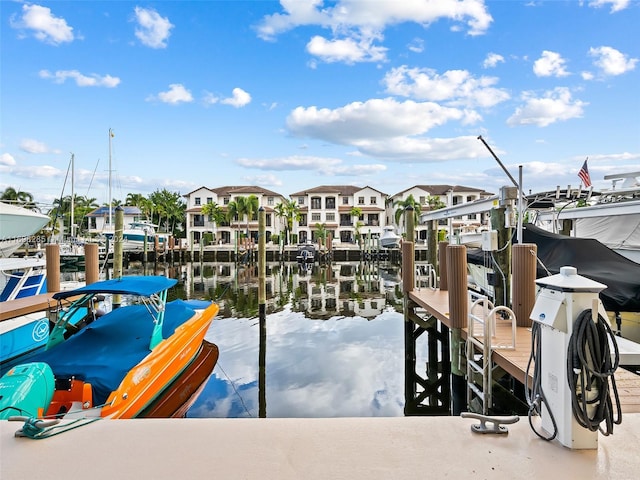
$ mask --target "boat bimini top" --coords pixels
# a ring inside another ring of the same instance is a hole
[[[176,284],[177,280],[159,276],[131,276],[97,282],[72,290],[58,292],[52,297],[60,302],[65,299],[74,299],[72,305],[64,310],[52,331],[46,348],[49,349],[65,340],[65,334],[69,329],[69,324],[74,324],[72,320],[78,316],[78,312],[86,312],[94,297],[106,295],[126,295],[139,297],[140,302],[144,305],[153,319],[154,327],[149,346],[150,351],[163,340],[163,328],[168,289]]]

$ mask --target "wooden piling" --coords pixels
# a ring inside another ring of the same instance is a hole
[[[401,241],[402,257],[402,288],[404,292],[408,292],[414,289],[415,283],[415,273],[414,250],[414,243],[407,241]]]
[[[468,320],[467,257],[467,250],[465,245],[449,245],[447,248],[447,273],[449,305],[451,324],[452,328],[463,328],[467,326]]]
[[[513,292],[512,309],[516,316],[518,326],[523,327],[529,327],[533,324],[530,318],[530,314],[534,306],[536,298],[536,289],[535,285],[536,275],[536,270],[537,244],[517,244],[513,246],[513,259],[512,263],[513,281]]]
[[[261,206],[258,210],[258,296],[260,312],[265,309],[266,301],[266,220],[266,214],[264,208]]]
[[[442,241],[444,242],[439,242],[438,251],[438,259],[437,272],[439,275],[440,282],[439,285],[440,290],[444,291],[448,291],[447,270],[447,248],[450,243]]]
[[[114,279],[121,279],[123,275],[123,242],[124,220],[124,209],[122,206],[118,206],[115,210],[114,241],[114,253],[113,276]],[[118,308],[121,303],[121,294],[113,295],[112,304],[112,308]]]
[[[99,265],[98,244],[94,243],[87,243],[84,245],[85,263],[85,283],[88,285],[97,282],[99,279]]]
[[[52,293],[60,291],[60,261],[59,244],[48,244],[45,246],[46,264],[47,286],[47,292]]]

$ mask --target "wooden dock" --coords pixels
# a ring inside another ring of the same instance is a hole
[[[515,348],[511,350],[505,349],[497,349],[492,351],[492,361],[501,367],[514,378],[524,385],[525,381],[525,374],[531,351],[531,327],[517,327]],[[408,292],[409,299],[451,329],[449,301],[449,292],[436,289],[423,288],[412,290]],[[615,374],[615,378],[623,413],[640,413],[640,376],[619,367]],[[497,322],[493,344],[505,344],[511,342],[511,327],[501,322]],[[466,340],[468,335],[468,328],[463,328],[461,332],[462,339]]]

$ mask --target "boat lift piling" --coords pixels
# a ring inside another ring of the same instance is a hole
[[[46,265],[47,285],[47,292],[54,293],[60,291],[60,255],[59,244],[45,244]]]
[[[98,244],[94,243],[87,243],[84,245],[85,259],[85,283],[88,285],[97,282],[99,279],[99,265]]]
[[[115,210],[114,246],[114,252],[113,275],[115,279],[121,279],[123,275],[123,243],[124,221],[124,209],[122,206],[118,206]],[[119,308],[121,301],[121,295],[113,295],[112,309]]]

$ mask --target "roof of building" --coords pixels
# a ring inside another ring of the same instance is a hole
[[[109,206],[102,206],[90,212],[87,216],[92,217],[101,217],[109,214]],[[143,214],[139,207],[135,206],[121,206],[124,210],[124,215],[127,216],[138,215]],[[112,207],[112,213],[115,214],[116,207]]]
[[[479,194],[488,196],[493,194],[491,193],[479,188],[470,187],[458,185],[438,184],[440,185],[415,185],[404,190],[394,195],[395,196],[400,196],[406,192],[415,188],[417,188],[425,191],[431,195],[438,195],[442,196],[447,195],[448,191],[459,192],[478,192]]]
[[[288,196],[292,197],[310,195],[308,194],[335,193],[344,196],[351,196],[358,192],[368,188],[377,192],[383,195],[387,195],[372,187],[368,186],[363,187],[351,185],[323,185],[293,193]]]

